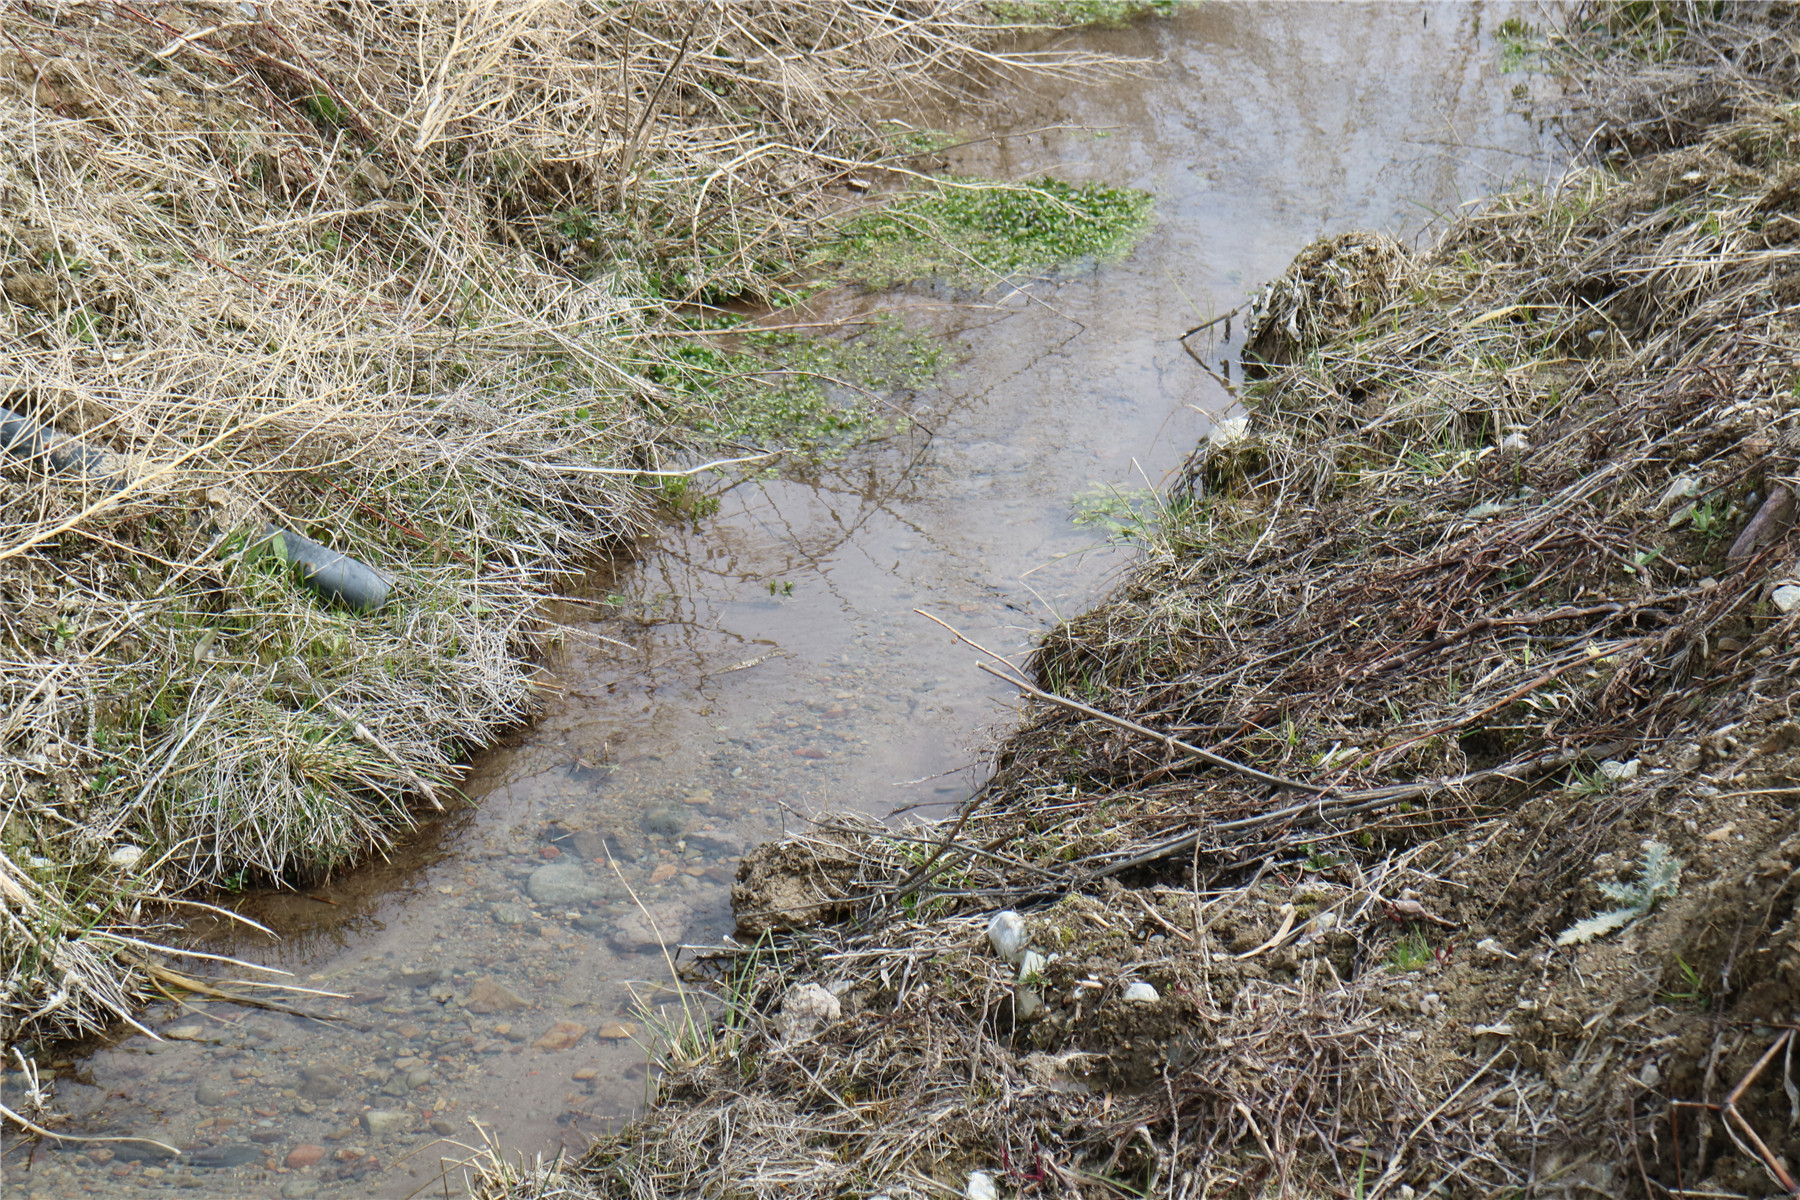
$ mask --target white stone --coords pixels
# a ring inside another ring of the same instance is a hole
[[[964,1193],[965,1200],[998,1200],[998,1193],[992,1175],[984,1171],[973,1171],[969,1176]]]
[[[145,851],[140,847],[128,844],[123,844],[114,848],[107,856],[107,861],[110,866],[124,870],[132,869],[143,858]]]
[[[1775,588],[1771,600],[1782,613],[1788,613],[1800,606],[1800,586],[1790,584]]]
[[[1701,480],[1698,475],[1685,474],[1672,481],[1656,505],[1658,511],[1665,511],[1677,505],[1680,501],[1699,497]]]
[[[1611,782],[1627,782],[1636,778],[1640,770],[1640,760],[1634,758],[1624,762],[1608,759],[1600,764],[1600,774]]]
[[[1316,915],[1313,923],[1316,930],[1322,934],[1335,928],[1338,918],[1335,911],[1327,910]]]
[[[1419,1010],[1423,1016],[1432,1017],[1442,1012],[1444,1007],[1441,997],[1438,993],[1425,993],[1420,999]]]
[[[1651,1089],[1657,1088],[1661,1082],[1661,1073],[1655,1061],[1647,1061],[1642,1067],[1639,1076],[1640,1083],[1645,1087]]]
[[[817,984],[808,983],[792,986],[784,996],[776,1024],[786,1038],[790,1040],[811,1035],[822,1024],[839,1019],[843,1013],[840,1001],[825,988]]]
[[[1158,1002],[1160,998],[1159,994],[1153,985],[1142,981],[1132,983],[1125,988],[1122,998],[1125,1002],[1153,1004]]]
[[[994,915],[987,928],[987,937],[998,956],[1008,963],[1016,966],[1021,963],[1029,935],[1023,918],[1014,910],[1002,910]]]

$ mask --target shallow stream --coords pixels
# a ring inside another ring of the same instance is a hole
[[[823,298],[816,319],[898,308],[953,349],[944,377],[912,398],[920,424],[828,464],[729,487],[699,527],[670,524],[556,614],[572,631],[548,666],[561,693],[536,725],[478,759],[465,788],[478,807],[431,825],[393,857],[311,892],[244,898],[243,910],[282,932],[278,944],[196,930],[207,946],[289,969],[301,985],[348,996],[300,1001],[328,1022],[218,1003],[145,1014],[166,1040],[132,1037],[63,1067],[54,1096],[77,1134],[149,1134],[190,1150],[172,1161],[137,1145],[7,1141],[3,1164],[6,1196],[357,1197],[441,1193],[440,1170],[486,1140],[510,1155],[550,1154],[627,1119],[646,1097],[645,1016],[673,999],[662,944],[715,941],[729,932],[728,887],[738,855],[814,810],[850,807],[873,813],[956,802],[977,782],[987,741],[1006,729],[1014,701],[938,626],[910,612],[922,606],[999,651],[1021,656],[1047,624],[1093,603],[1131,555],[1073,519],[1077,497],[1158,487],[1231,398],[1174,340],[1183,330],[1236,305],[1315,237],[1358,227],[1416,235],[1440,212],[1518,178],[1553,175],[1564,153],[1527,110],[1552,88],[1540,77],[1500,74],[1492,27],[1515,9],[1477,4],[1217,4],[1117,30],[1068,35],[1093,49],[1164,62],[1148,77],[1110,86],[1011,88],[980,108],[908,118],[967,136],[1006,133],[945,155],[955,172],[1132,184],[1156,194],[1156,226],[1129,259],[977,307],[918,293]],[[1202,335],[1192,343],[1216,369],[1237,347]]]

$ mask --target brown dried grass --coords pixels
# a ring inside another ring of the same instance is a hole
[[[532,712],[531,664],[548,632],[533,610],[555,580],[642,528],[669,459],[694,446],[695,398],[656,383],[678,302],[762,297],[799,269],[844,203],[827,189],[888,151],[857,103],[874,95],[956,86],[963,70],[1084,72],[1080,57],[988,49],[980,6],[954,0],[891,8],[814,3],[193,3],[139,7],[106,3],[12,4],[0,53],[1,401],[117,457],[129,482],[121,493],[11,457],[0,464],[0,892],[0,1037],[77,1035],[129,1014],[144,981],[117,941],[179,895],[219,883],[317,874],[384,845],[457,778],[459,755]],[[270,519],[359,557],[395,579],[395,599],[366,619],[324,608],[246,546]]]

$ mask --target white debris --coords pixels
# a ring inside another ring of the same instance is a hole
[[[1775,588],[1771,598],[1776,607],[1783,613],[1788,613],[1800,606],[1800,586],[1789,584]]]
[[[825,988],[817,984],[808,983],[792,986],[784,996],[776,1024],[788,1041],[810,1036],[821,1024],[836,1020],[842,1016],[841,1002]]]
[[[1665,511],[1677,505],[1680,501],[1697,498],[1700,494],[1701,478],[1697,475],[1685,474],[1672,481],[1656,505],[1657,511]]]
[[[994,915],[987,928],[987,936],[996,953],[1005,961],[1015,966],[1020,964],[1029,936],[1024,920],[1015,910],[1002,910]]]
[[[1476,957],[1485,962],[1496,962],[1502,960],[1516,960],[1517,956],[1507,951],[1499,941],[1491,937],[1479,941],[1475,948]]]
[[[130,870],[143,858],[145,851],[140,847],[128,844],[121,844],[113,849],[107,856],[107,861],[110,866],[124,870]]]
[[[984,1171],[974,1171],[969,1175],[964,1194],[965,1200],[998,1200],[998,1193],[992,1175]]]
[[[1609,759],[1602,762],[1599,769],[1602,776],[1612,782],[1627,782],[1636,778],[1640,770],[1640,760],[1634,758],[1624,762]]]
[[[1662,1079],[1660,1070],[1654,1060],[1645,1062],[1639,1074],[1639,1081],[1645,1088],[1654,1089],[1660,1085]]]
[[[1027,1020],[1036,1015],[1043,1007],[1041,991],[1027,981],[1040,980],[1046,964],[1044,957],[1035,951],[1027,950],[1022,953],[1019,965],[1018,982],[1015,988],[1015,1013],[1018,1020]]]
[[[1330,932],[1336,926],[1338,919],[1337,914],[1333,909],[1318,913],[1313,920],[1313,924],[1316,931],[1320,933]]]
[[[1475,1026],[1472,1031],[1473,1036],[1485,1036],[1512,1037],[1515,1031],[1512,1025],[1504,1023],[1499,1024]]]
[[[1160,997],[1154,986],[1146,982],[1134,982],[1126,987],[1122,997],[1125,1002],[1153,1004],[1159,1001]]]
[[[1514,432],[1507,435],[1500,443],[1499,447],[1502,452],[1521,452],[1530,449],[1530,443],[1523,433]]]
[[[1421,1015],[1431,1017],[1438,1015],[1443,1011],[1444,1007],[1441,997],[1438,993],[1433,992],[1424,994],[1420,999],[1419,1008]]]
[[[1245,417],[1232,417],[1218,421],[1207,436],[1210,443],[1216,447],[1249,440],[1249,419]]]

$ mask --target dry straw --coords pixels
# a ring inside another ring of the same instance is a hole
[[[1512,1191],[1707,1194],[1707,1138],[1731,1139],[1754,1170],[1744,1096],[1772,1056],[1750,1025],[1787,1019],[1756,988],[1730,1021],[1681,1009],[1658,976],[1684,952],[1732,989],[1734,963],[1776,962],[1791,901],[1791,837],[1755,872],[1658,921],[1643,952],[1554,958],[1553,935],[1587,913],[1586,882],[1605,853],[1637,860],[1636,837],[1661,836],[1694,779],[1600,765],[1636,757],[1676,764],[1706,730],[1785,722],[1800,640],[1771,591],[1791,574],[1796,435],[1800,124],[1790,99],[1800,64],[1779,11],[1675,5],[1584,10],[1557,52],[1585,84],[1596,156],[1552,186],[1514,190],[1459,218],[1417,256],[1378,239],[1344,238],[1312,248],[1271,292],[1256,345],[1275,359],[1241,395],[1251,416],[1198,449],[1133,574],[1098,608],[1050,632],[1019,681],[1027,719],[998,749],[993,777],[953,820],[901,829],[841,818],[750,857],[733,903],[756,948],[715,948],[697,977],[724,1013],[710,1053],[669,1056],[658,1108],[570,1168],[489,1177],[494,1195],[948,1195],[980,1168],[1017,1190],[1060,1195],[1489,1195]],[[998,906],[1027,907],[1048,1015],[1017,1020],[1014,973],[986,950],[981,928]],[[845,1014],[805,1039],[784,1038],[773,1020],[793,983],[827,986]],[[1642,1063],[1705,1081],[1679,1131]],[[1425,993],[1428,968],[1468,984],[1467,995]],[[1736,1078],[1737,1124],[1705,1126]],[[1158,988],[1153,1007],[1122,1002],[1136,980]],[[1478,925],[1501,936],[1472,947],[1461,932]]]
[[[545,632],[533,609],[552,581],[636,532],[698,415],[656,382],[676,302],[756,297],[807,259],[842,204],[827,189],[886,152],[858,101],[953,87],[960,71],[1082,73],[1096,65],[1076,55],[984,49],[986,19],[975,3],[869,6],[828,3],[197,3],[12,5],[0,49],[0,359],[0,404],[110,456],[124,483],[52,470],[47,459],[6,458],[0,482],[0,1036],[76,1035],[130,1015],[145,977],[117,954],[114,932],[156,922],[160,901],[200,887],[321,872],[386,844],[456,779],[458,756],[534,710],[530,672]],[[366,617],[322,606],[257,541],[272,521],[364,560],[395,583],[389,605]]]

